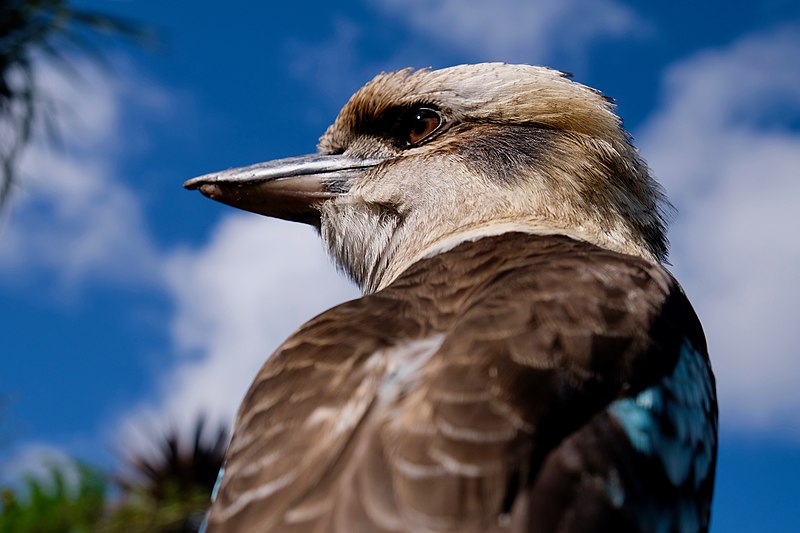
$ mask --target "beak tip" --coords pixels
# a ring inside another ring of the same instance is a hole
[[[200,188],[204,181],[201,176],[196,178],[193,178],[185,181],[182,186],[188,190],[196,190]]]
[[[202,176],[194,178],[188,180],[183,183],[184,188],[191,191],[197,190],[203,195],[212,199],[217,199],[220,195],[220,189],[218,185],[210,182],[206,176]]]

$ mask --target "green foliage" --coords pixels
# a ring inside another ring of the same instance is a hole
[[[157,501],[145,490],[130,491],[119,504],[111,508],[107,518],[98,528],[97,532],[108,533],[192,533],[197,531],[210,501],[210,489],[199,487],[179,489],[173,486],[161,501]]]
[[[104,511],[107,489],[107,482],[104,475],[89,467],[80,464],[77,468],[78,480],[74,485],[67,483],[63,471],[54,467],[50,469],[50,480],[42,480],[31,477],[26,478],[23,489],[16,492],[6,488],[2,490],[2,509],[0,509],[0,533],[74,533],[95,531]]]
[[[18,490],[0,489],[0,533],[192,533],[197,531],[210,502],[210,497],[218,472],[222,465],[228,438],[225,428],[219,428],[210,439],[203,439],[205,420],[200,416],[196,421],[192,441],[183,443],[176,429],[164,435],[156,443],[159,453],[154,457],[137,456],[129,460],[130,473],[113,481],[111,477],[91,467],[80,465],[76,467],[77,479],[73,482],[63,469],[52,467],[44,480],[29,476]],[[112,484],[119,486],[118,497],[112,500],[109,496]]]

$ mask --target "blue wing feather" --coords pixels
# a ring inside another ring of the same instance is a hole
[[[690,484],[696,489],[713,473],[714,455],[716,447],[716,417],[712,408],[714,401],[714,382],[708,360],[687,338],[682,344],[677,362],[671,374],[656,384],[644,390],[634,397],[617,400],[609,406],[609,411],[621,426],[631,443],[638,452],[659,460],[669,481],[675,486]],[[649,508],[650,516],[641,516],[642,521],[673,531],[698,531],[700,524],[698,501],[684,501],[680,505],[676,514],[673,509],[670,516],[662,515]]]

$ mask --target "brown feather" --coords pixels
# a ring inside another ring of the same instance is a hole
[[[566,237],[511,233],[471,241],[416,263],[385,289],[333,308],[307,323],[266,362],[240,408],[220,493],[209,517],[209,532],[303,531],[338,532],[365,531],[626,531],[633,527],[632,515],[612,504],[597,482],[609,473],[601,468],[603,461],[627,467],[637,455],[603,411],[615,399],[635,395],[671,372],[676,362],[680,342],[687,334],[701,351],[705,345],[691,308],[672,277],[657,264]],[[577,515],[598,517],[590,528]]]

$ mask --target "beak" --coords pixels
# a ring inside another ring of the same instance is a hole
[[[387,159],[362,159],[344,155],[311,155],[281,159],[205,175],[188,180],[183,185],[186,189],[199,191],[207,197],[238,208],[276,218],[319,225],[319,206],[325,201],[347,192],[352,181]]]

